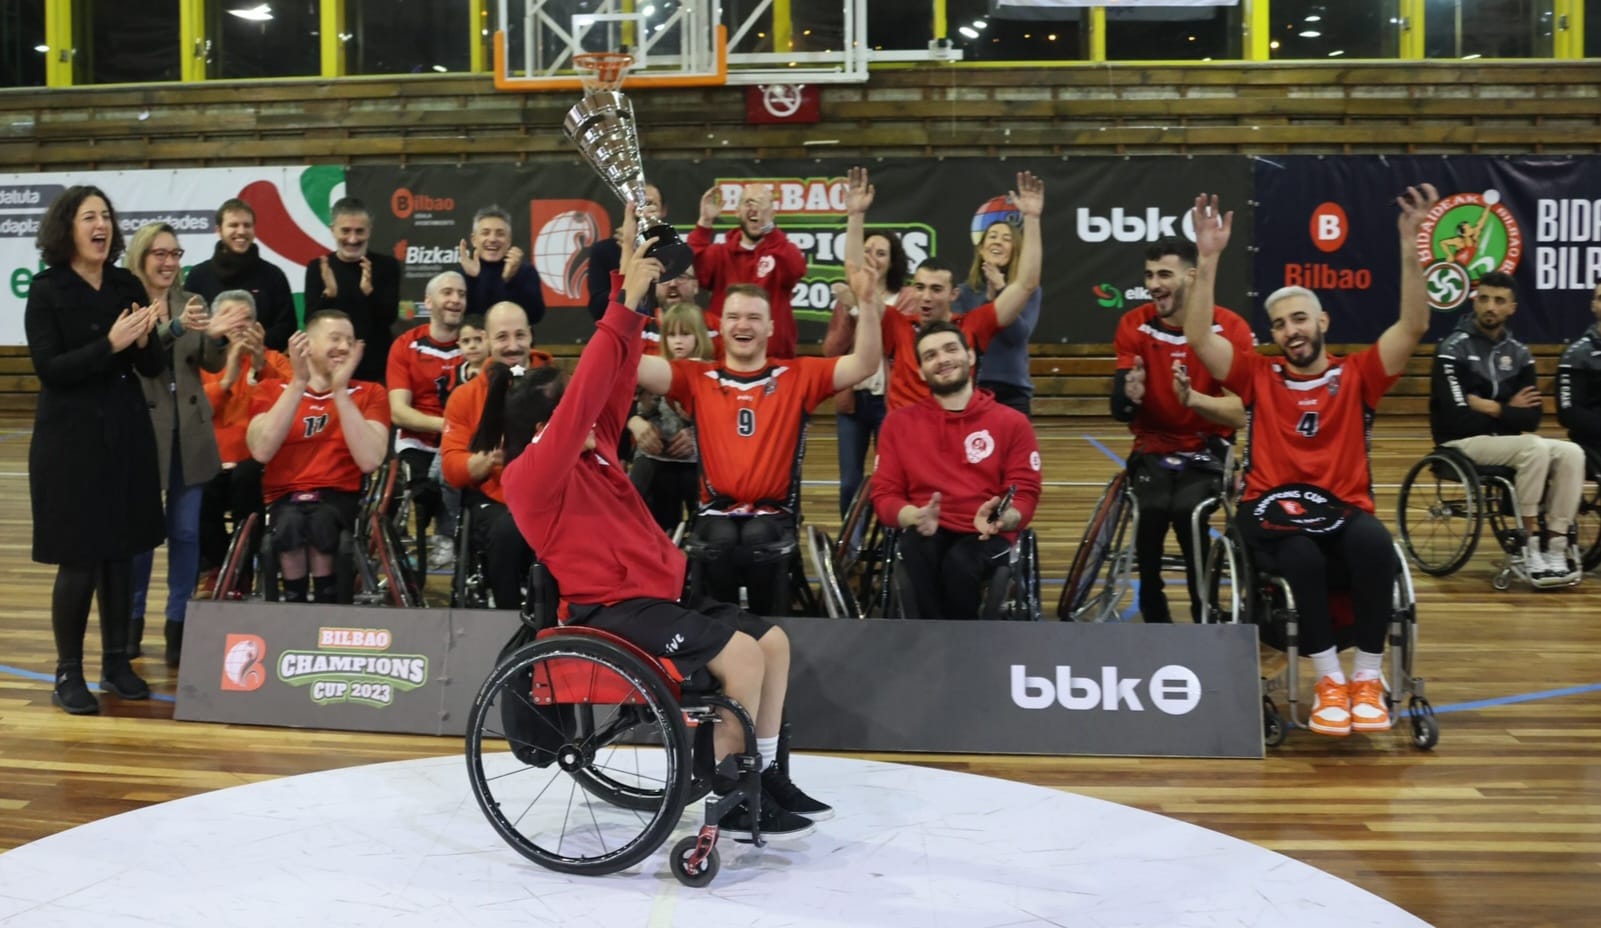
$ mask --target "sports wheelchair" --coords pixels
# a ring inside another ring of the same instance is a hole
[[[405,549],[393,514],[405,515],[404,507],[391,506],[398,487],[404,488],[404,463],[392,455],[365,481],[354,529],[341,532],[335,559],[339,603],[412,607],[423,605],[423,575]],[[251,513],[235,530],[211,598],[218,600],[240,600],[248,594],[242,582],[247,564],[253,560],[257,596],[272,603],[279,600],[278,567],[270,524],[265,524],[259,514]]]
[[[1532,582],[1522,555],[1526,540],[1522,513],[1515,491],[1516,470],[1512,467],[1477,464],[1456,448],[1438,446],[1413,465],[1401,484],[1397,508],[1398,533],[1406,554],[1419,569],[1432,576],[1445,576],[1460,570],[1475,553],[1486,520],[1504,555],[1491,582],[1495,590],[1506,591],[1514,580]],[[1568,535],[1568,556],[1587,571],[1601,564],[1601,462],[1586,448],[1587,481],[1575,523]]]
[[[765,844],[759,830],[762,790],[754,723],[740,703],[716,691],[716,682],[703,670],[684,678],[668,660],[654,657],[618,635],[579,625],[557,625],[558,596],[553,578],[538,561],[530,572],[522,627],[481,686],[468,718],[465,748],[468,773],[475,799],[495,830],[517,852],[545,868],[579,875],[604,875],[630,868],[656,852],[678,826],[687,808],[710,794],[714,775],[739,782],[736,790],[706,802],[704,825],[672,846],[668,864],[675,878],[689,886],[707,886],[719,871],[717,822],[741,802],[750,803],[753,845]],[[713,731],[724,722],[716,710],[726,710],[744,729],[744,749],[713,766]]]
[[[905,581],[898,567],[901,530],[879,523],[870,501],[871,475],[867,475],[852,501],[836,542],[817,526],[810,527],[807,540],[810,557],[817,575],[824,606],[830,618],[905,617],[900,590]],[[984,579],[979,618],[990,620],[1040,621],[1043,617],[1037,535],[1032,528],[1022,530],[1003,556],[995,558]],[[854,592],[848,584],[854,574],[858,583]]]
[[[1087,525],[1070,566],[1057,608],[1058,619],[1091,622],[1122,621],[1128,613],[1138,575],[1137,543],[1139,522],[1138,504],[1126,469],[1119,471],[1108,483]],[[1220,507],[1222,482],[1218,494],[1207,499],[1193,511],[1191,519],[1191,550],[1199,555],[1207,549],[1210,513]],[[1188,569],[1182,555],[1164,554],[1162,569],[1185,575]],[[1218,457],[1225,460],[1231,452],[1224,447]]]
[[[1287,660],[1283,670],[1263,680],[1263,727],[1265,744],[1272,748],[1284,743],[1287,724],[1306,728],[1308,715],[1300,711],[1299,648],[1299,617],[1292,589],[1282,577],[1257,569],[1233,519],[1234,506],[1226,493],[1223,504],[1230,523],[1222,537],[1214,539],[1209,549],[1203,581],[1203,622],[1256,623],[1262,643],[1283,652]],[[1426,751],[1437,745],[1439,732],[1433,709],[1424,692],[1424,680],[1413,673],[1418,640],[1416,600],[1407,560],[1396,544],[1398,570],[1393,589],[1393,606],[1388,629],[1388,667],[1384,677],[1385,703],[1393,718],[1398,704],[1406,700],[1413,746]],[[1336,617],[1336,640],[1344,647],[1347,633]],[[1287,710],[1282,715],[1273,697],[1274,692],[1283,692]],[[1339,593],[1338,584],[1331,584],[1331,592]]]

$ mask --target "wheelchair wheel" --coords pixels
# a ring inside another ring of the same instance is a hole
[[[808,553],[813,569],[817,575],[820,598],[828,618],[861,618],[859,608],[854,598],[842,583],[833,558],[833,545],[826,532],[816,525],[809,525],[807,529],[806,541]]]
[[[1123,579],[1129,568],[1131,539],[1129,529],[1134,510],[1127,491],[1127,472],[1121,472],[1109,482],[1080,542],[1067,576],[1057,611],[1058,619],[1099,622],[1114,619],[1127,587]]]
[[[1575,521],[1576,536],[1582,569],[1590,572],[1601,566],[1601,457],[1586,447],[1586,483]]]
[[[1256,584],[1254,570],[1246,553],[1246,548],[1237,528],[1230,524],[1223,535],[1209,544],[1201,594],[1203,598],[1202,623],[1253,622]]]
[[[1284,720],[1272,698],[1264,696],[1263,701],[1264,746],[1272,748],[1282,745],[1286,738],[1287,730]]]
[[[711,847],[698,862],[691,862],[702,838],[697,835],[688,835],[675,844],[670,853],[670,864],[673,875],[681,883],[687,886],[699,888],[710,884],[720,869],[719,855],[715,847]]]
[[[1409,704],[1409,713],[1412,730],[1412,739],[1414,746],[1421,750],[1429,750],[1437,746],[1439,735],[1438,724],[1431,703],[1421,697],[1413,697]]]
[[[472,707],[467,726],[466,761],[474,795],[494,829],[520,854],[548,869],[592,876],[616,872],[639,863],[662,845],[683,814],[691,776],[689,735],[677,700],[656,669],[608,642],[555,634],[529,644],[508,655],[485,680]]]
[[[1482,500],[1483,491],[1475,471],[1462,455],[1436,450],[1420,459],[1407,474],[1400,488],[1397,515],[1400,539],[1408,557],[1423,571],[1433,576],[1444,576],[1457,571],[1469,560],[1476,549],[1485,515]]]
[[[225,600],[242,599],[249,593],[248,584],[242,583],[246,567],[255,554],[255,535],[261,520],[260,513],[251,512],[234,533],[211,594],[212,600]]]

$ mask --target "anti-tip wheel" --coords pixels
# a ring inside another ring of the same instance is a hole
[[[698,865],[691,869],[690,860],[698,844],[698,835],[689,835],[674,844],[669,856],[672,873],[679,882],[687,886],[699,888],[710,884],[717,874],[720,866],[718,850],[712,847]]]
[[[1438,724],[1431,706],[1427,700],[1412,699],[1409,706],[1412,728],[1412,738],[1414,746],[1421,750],[1430,750],[1438,744],[1439,732]]]
[[[1287,733],[1283,719],[1274,702],[1269,698],[1264,697],[1263,704],[1264,744],[1268,747],[1277,747],[1283,744]]]

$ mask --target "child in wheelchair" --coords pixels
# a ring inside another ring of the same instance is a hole
[[[726,831],[793,837],[811,831],[812,820],[832,814],[831,807],[806,795],[790,781],[778,746],[789,667],[789,642],[783,631],[738,608],[706,603],[681,604],[686,558],[659,528],[614,453],[633,397],[649,307],[643,299],[662,270],[660,261],[632,252],[633,234],[625,230],[622,287],[586,347],[570,383],[556,368],[495,372],[476,442],[499,435],[507,463],[503,476],[507,502],[519,529],[557,582],[573,623],[609,631],[668,661],[685,677],[703,666],[753,718],[762,789],[759,823],[752,822],[747,803],[736,807],[717,824]],[[728,794],[740,783],[735,775],[746,741],[731,713],[721,710],[712,736],[719,765],[712,781],[714,790]]]

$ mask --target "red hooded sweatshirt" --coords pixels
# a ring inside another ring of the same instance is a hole
[[[500,475],[507,505],[521,533],[556,579],[563,601],[583,605],[612,603],[640,596],[677,601],[683,593],[686,558],[657,525],[615,454],[633,399],[647,318],[613,301],[584,349],[572,378],[546,427]],[[585,451],[584,445],[592,427],[597,437],[596,449]]]
[[[788,359],[796,356],[798,332],[791,304],[793,286],[804,276],[807,266],[805,257],[779,228],[770,229],[751,249],[743,244],[741,230],[737,227],[727,232],[722,242],[714,242],[712,229],[697,225],[686,239],[694,254],[694,267],[701,285],[712,292],[712,301],[708,313],[720,319],[726,287],[736,284],[753,284],[764,288],[769,294],[774,330],[766,351],[770,358]]]
[[[877,465],[871,479],[871,498],[878,516],[887,525],[896,527],[902,507],[926,505],[935,491],[941,494],[939,526],[953,532],[973,534],[974,519],[981,505],[1015,484],[1018,489],[1011,505],[1023,515],[1019,530],[1031,522],[1041,491],[1041,463],[1036,436],[1026,415],[996,402],[990,392],[976,389],[967,407],[959,412],[947,412],[933,396],[890,412],[880,428]]]

